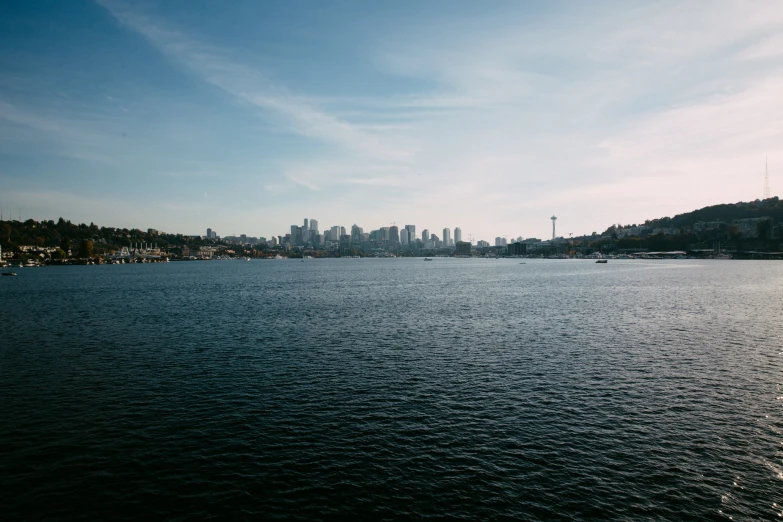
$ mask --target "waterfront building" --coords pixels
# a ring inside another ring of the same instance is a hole
[[[308,230],[310,229],[309,226],[308,218],[304,218],[303,227],[304,230]]]
[[[451,232],[449,228],[444,228],[443,231],[443,247],[450,247],[451,245]]]
[[[455,227],[454,232],[454,244],[458,243],[462,241],[462,232],[460,227]]]
[[[310,219],[310,230],[317,234],[319,233],[318,225],[318,221],[314,219]]]
[[[519,256],[527,254],[527,244],[519,242],[515,242],[507,246],[508,251],[508,255],[513,256]]]
[[[428,229],[424,229],[422,232],[422,242],[426,244],[429,240],[429,235],[430,237],[429,231]]]
[[[401,245],[408,245],[409,240],[408,231],[406,228],[404,228],[400,230],[400,241]]]
[[[330,240],[334,242],[339,241],[340,233],[340,228],[342,227],[336,226],[332,226],[330,232],[329,236],[329,240]]]
[[[456,255],[470,256],[472,248],[471,247],[471,243],[467,242],[459,241],[456,244]]]

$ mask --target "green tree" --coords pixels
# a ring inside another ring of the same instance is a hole
[[[85,239],[80,242],[79,251],[79,258],[87,258],[92,256],[94,251],[94,246],[92,241]]]
[[[757,222],[758,237],[761,239],[768,239],[770,234],[771,224],[769,220],[765,220],[758,223]]]
[[[67,258],[67,254],[63,249],[59,248],[54,251],[54,252],[52,256],[54,259],[58,259],[63,260]]]

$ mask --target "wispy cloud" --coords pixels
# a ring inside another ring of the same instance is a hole
[[[282,118],[289,129],[303,136],[338,145],[354,152],[372,157],[399,160],[407,156],[406,152],[383,139],[333,115],[307,104],[304,98],[291,94],[288,90],[273,82],[259,70],[235,61],[227,50],[199,41],[180,30],[176,30],[163,21],[111,0],[98,0],[118,21],[141,35],[152,45],[170,58],[181,64],[204,80],[231,95],[258,108],[275,113]]]
[[[322,188],[313,183],[304,179],[301,179],[291,174],[287,174],[287,178],[293,182],[312,191],[320,191]]]

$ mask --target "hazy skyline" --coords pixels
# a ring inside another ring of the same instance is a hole
[[[764,162],[768,155],[772,195],[779,195],[783,112],[783,11],[779,2],[532,3],[416,2],[236,2],[107,2],[7,2],[0,5],[0,197],[6,214],[21,207],[24,218],[57,219],[200,234],[210,227],[222,235],[278,236],[305,217],[318,219],[321,227],[358,224],[368,230],[392,224],[416,224],[418,230],[462,227],[463,236],[491,241],[496,236],[550,237],[552,213],[558,216],[558,235],[598,233],[613,223],[635,223],[719,203],[756,199],[763,196]]]

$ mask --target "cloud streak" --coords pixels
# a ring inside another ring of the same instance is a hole
[[[144,37],[151,45],[207,82],[234,97],[265,111],[269,111],[283,118],[288,128],[302,136],[333,144],[363,155],[391,160],[401,160],[408,156],[406,152],[371,133],[366,132],[348,122],[315,107],[308,105],[304,99],[291,94],[285,89],[275,84],[259,71],[232,60],[230,52],[199,41],[181,31],[173,29],[164,22],[111,0],[97,0],[111,15],[124,25]]]

